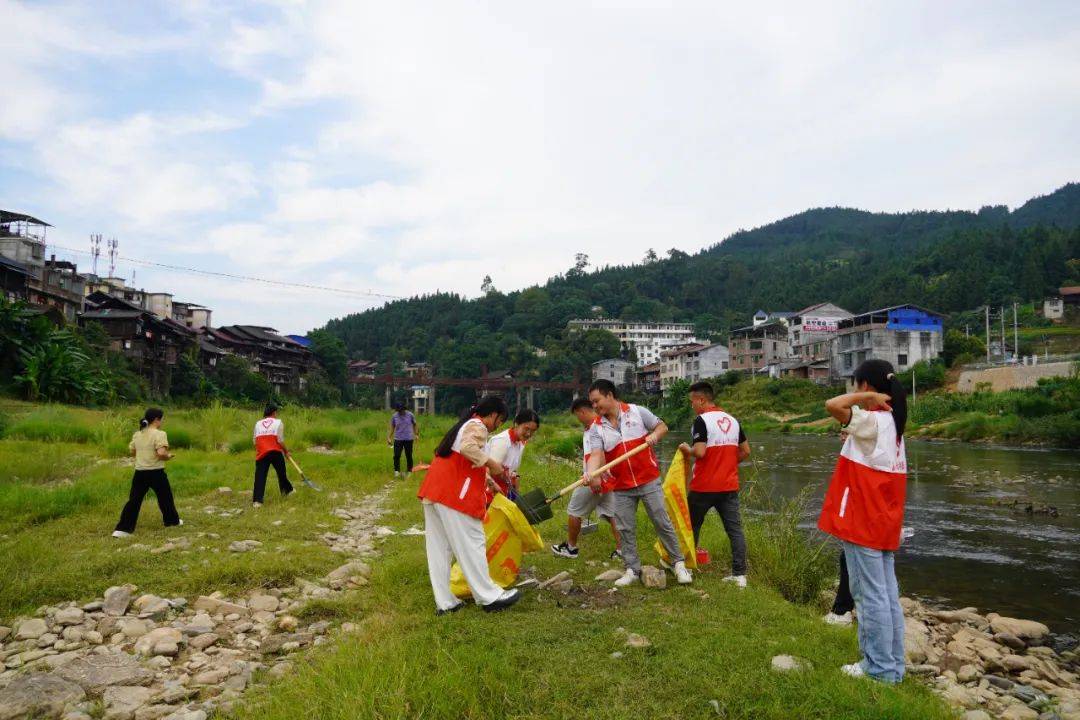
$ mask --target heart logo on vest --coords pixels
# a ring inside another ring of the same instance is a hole
[[[717,422],[718,426],[724,434],[728,433],[731,427],[732,422],[729,417],[721,417]]]
[[[263,420],[261,423],[264,428],[269,428],[273,422],[272,418],[271,419]]]

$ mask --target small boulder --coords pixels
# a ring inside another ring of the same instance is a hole
[[[102,696],[105,704],[104,720],[133,720],[136,710],[148,703],[152,694],[151,689],[139,686],[116,686],[107,688]]]
[[[85,612],[81,609],[76,607],[60,609],[54,616],[54,621],[61,626],[69,626],[82,624],[85,618]]]
[[[105,592],[104,597],[103,607],[106,614],[117,617],[122,616],[125,614],[130,604],[133,590],[131,586],[126,585],[124,586],[116,586],[108,588]]]
[[[210,632],[197,635],[189,640],[188,645],[195,650],[202,651],[218,642],[220,638],[217,634]]]
[[[40,618],[33,618],[24,621],[19,625],[15,635],[15,640],[37,640],[48,632],[48,626],[45,620]]]
[[[279,599],[271,595],[255,595],[247,603],[249,608],[253,611],[273,612],[277,610],[280,603]]]
[[[1049,634],[1049,628],[1045,624],[1034,621],[1011,618],[997,615],[992,613],[986,617],[990,620],[990,627],[994,633],[1008,633],[1028,642],[1041,640]]]
[[[89,694],[99,694],[107,687],[119,685],[129,686],[150,684],[154,677],[153,672],[145,668],[131,655],[121,654],[89,655],[67,664],[57,670],[56,674],[64,679],[79,685]]]
[[[51,674],[33,673],[16,675],[5,687],[0,688],[0,719],[5,720],[34,717],[58,717],[66,705],[82,701],[86,694],[79,685]]]
[[[652,644],[645,636],[635,633],[629,633],[626,638],[625,645],[632,648],[643,648],[648,647]]]
[[[983,710],[969,710],[962,715],[962,720],[992,720],[991,716]]]
[[[262,542],[256,540],[249,539],[245,540],[234,541],[228,545],[229,552],[240,553],[248,552],[262,546]]]
[[[1012,704],[999,715],[1000,720],[1037,720],[1039,713],[1031,708],[1021,704]]]
[[[1004,632],[998,632],[992,637],[995,641],[1012,649],[1017,650],[1022,650],[1026,647],[1026,643],[1018,637],[1010,633]]]
[[[662,589],[666,587],[666,575],[663,570],[654,566],[648,565],[642,567],[641,578],[643,586],[656,589]]]
[[[771,661],[771,669],[776,672],[788,672],[805,670],[808,666],[808,662],[802,659],[789,655],[779,655],[773,657]]]
[[[147,634],[150,630],[150,626],[146,621],[138,619],[122,620],[117,626],[117,629],[129,639],[137,639]]]
[[[623,574],[623,572],[615,569],[610,569],[601,573],[594,578],[595,581],[606,582],[612,582],[620,578]]]
[[[568,571],[562,571],[540,583],[539,589],[544,589],[562,583],[563,581],[570,580],[572,581],[572,577]]]
[[[957,672],[957,680],[961,683],[968,683],[979,679],[982,674],[980,670],[977,666],[970,664],[964,664]]]

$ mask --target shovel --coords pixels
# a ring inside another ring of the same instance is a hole
[[[553,502],[585,484],[586,478],[581,478],[562,489],[550,498],[546,497],[543,490],[539,488],[531,490],[515,499],[515,503],[532,526],[554,517],[550,506]],[[589,480],[606,472],[616,465],[649,448],[649,444],[642,444],[587,474]]]
[[[319,487],[310,480],[308,478],[290,453],[287,457],[299,473],[304,484],[315,491],[321,492],[321,488]]]

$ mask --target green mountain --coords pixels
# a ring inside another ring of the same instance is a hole
[[[477,374],[482,367],[526,371],[544,378],[567,379],[586,370],[589,362],[611,352],[610,336],[605,333],[577,339],[563,332],[568,319],[599,314],[627,319],[694,321],[701,335],[723,338],[728,330],[748,323],[756,308],[793,311],[827,299],[856,312],[910,301],[948,314],[984,305],[1041,298],[1066,282],[1080,282],[1080,184],[1071,183],[1048,195],[1035,198],[1013,211],[1003,206],[987,206],[978,211],[923,211],[883,214],[838,207],[812,209],[752,230],[738,232],[693,256],[673,248],[664,258],[647,257],[641,264],[588,270],[583,263],[541,285],[506,294],[493,290],[474,300],[443,292],[394,302],[379,308],[329,321],[325,329],[343,340],[351,356],[372,359],[403,359],[434,362],[442,374]],[[547,357],[538,357],[534,348],[548,349]]]

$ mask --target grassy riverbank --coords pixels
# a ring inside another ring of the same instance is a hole
[[[949,712],[916,681],[891,689],[842,677],[836,668],[858,656],[854,633],[821,624],[820,591],[832,578],[834,559],[795,531],[790,507],[750,522],[751,587],[743,592],[720,583],[730,556],[719,522],[712,518],[703,536],[715,562],[697,575],[693,589],[673,587],[660,591],[637,588],[613,594],[591,578],[604,569],[611,543],[606,529],[584,538],[582,558],[571,563],[540,552],[525,560],[541,579],[570,568],[577,588],[570,594],[535,592],[509,612],[491,617],[472,608],[445,618],[434,618],[421,536],[396,535],[388,539],[367,586],[338,600],[313,602],[306,613],[360,624],[358,632],[306,653],[286,681],[257,687],[234,713],[237,718],[545,717],[946,718]],[[316,538],[342,526],[331,510],[391,483],[383,524],[399,531],[422,523],[413,481],[393,481],[382,413],[290,410],[285,415],[289,443],[306,472],[326,489],[318,494],[303,488],[283,502],[272,488],[261,511],[249,507],[251,461],[247,428],[256,419],[252,412],[220,407],[167,414],[165,427],[179,456],[168,467],[185,526],[165,530],[151,499],[145,504],[136,536],[123,542],[107,537],[126,495],[130,471],[123,452],[138,410],[94,411],[6,402],[0,409],[6,420],[0,443],[0,547],[6,572],[0,573],[0,624],[46,603],[97,597],[108,586],[128,582],[161,596],[192,596],[220,590],[232,596],[250,589],[321,576],[342,561]],[[549,456],[577,435],[569,423],[547,422],[526,455],[525,484],[552,490],[573,479],[577,466]],[[768,662],[780,653],[809,659],[813,669],[787,676],[771,672]],[[450,418],[423,418],[419,457],[425,459]],[[562,505],[553,520],[540,527],[546,541],[557,542],[565,517]],[[228,543],[247,538],[265,543],[258,552],[230,553]],[[192,546],[161,553],[151,552],[176,538],[189,538]],[[646,636],[650,647],[625,647],[625,631]],[[651,547],[652,533],[642,532],[642,546]]]

